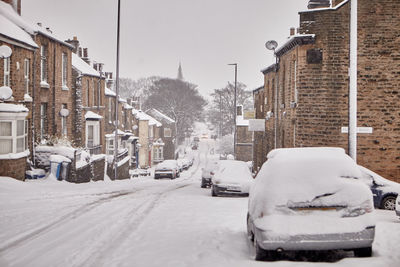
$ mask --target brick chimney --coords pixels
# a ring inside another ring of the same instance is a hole
[[[90,65],[90,60],[88,56],[88,48],[83,48],[83,55],[82,60],[83,60],[88,64]]]
[[[308,9],[325,8],[331,7],[331,0],[309,0],[308,7]]]
[[[21,15],[21,0],[2,0],[2,1],[11,5],[16,12],[20,15]]]
[[[296,35],[295,34],[296,29],[293,27],[291,27],[290,30],[290,36]]]
[[[106,83],[106,87],[110,89],[112,89],[114,86],[113,73],[111,72],[105,72]]]
[[[72,45],[73,46],[74,46],[73,52],[76,54],[78,53],[78,49],[80,48],[79,46],[79,42],[76,36],[74,36],[72,40],[70,39],[66,40],[65,42],[66,42]]]

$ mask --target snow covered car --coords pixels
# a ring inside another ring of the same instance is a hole
[[[211,194],[212,196],[229,195],[248,196],[249,191],[251,183],[253,182],[253,178],[251,173],[246,162],[242,161],[232,160],[228,160],[224,161],[219,161],[217,169],[212,177]]]
[[[179,169],[178,164],[176,160],[165,160],[157,165],[155,168],[154,175],[154,179],[165,178],[169,178],[174,179],[177,177],[179,177]]]
[[[188,159],[184,158],[179,158],[181,159],[177,159],[178,163],[178,165],[182,167],[182,170],[188,170],[190,166],[190,163]]]
[[[203,169],[202,167],[202,171],[201,178],[202,178],[201,183],[201,188],[205,188],[211,186],[212,184],[212,178],[215,173],[215,172],[218,167],[218,162],[216,161],[209,161],[209,163],[208,161]]]
[[[353,250],[356,256],[371,256],[375,230],[375,220],[372,193],[368,187],[361,180],[362,174],[356,163],[340,148],[288,148],[272,150],[267,156],[267,160],[256,177],[250,191],[247,221],[247,230],[249,239],[254,243],[256,253],[255,259],[260,260],[283,251],[318,250]]]
[[[372,171],[364,167],[359,166],[363,175],[363,180],[370,188],[373,194],[374,204],[375,208],[390,210],[395,210],[396,200],[397,197],[400,193],[400,184],[386,179]]]
[[[397,216],[399,216],[400,218],[400,196],[399,194],[396,200],[396,205],[395,209]]]

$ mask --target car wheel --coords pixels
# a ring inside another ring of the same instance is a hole
[[[202,181],[201,186],[201,188],[206,188],[206,186]]]
[[[367,248],[362,248],[354,249],[354,253],[355,257],[371,257],[372,255],[372,247],[365,247]]]
[[[214,189],[214,186],[212,186],[211,189],[211,194],[214,198],[215,196],[216,198],[217,194]]]
[[[258,244],[257,240],[254,237],[254,240],[255,254],[256,252],[255,256],[255,260],[258,261],[262,261],[266,259],[267,257],[267,251],[261,248]]]
[[[392,196],[388,196],[383,199],[381,207],[386,210],[395,210],[395,205],[396,197]]]

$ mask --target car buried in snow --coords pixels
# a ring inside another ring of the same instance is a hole
[[[255,260],[261,260],[275,256],[284,251],[350,250],[354,251],[355,256],[365,257],[372,255],[372,244],[375,233],[375,220],[372,194],[370,190],[361,180],[362,174],[356,163],[340,148],[290,148],[272,150],[267,156],[267,160],[260,170],[250,191],[247,221],[247,229],[249,240],[255,245]]]
[[[246,162],[242,161],[234,160],[227,160],[223,161],[219,161],[217,169],[212,177],[211,194],[213,196],[248,196],[250,187],[253,181],[253,178],[251,173]]]
[[[206,167],[202,168],[201,181],[201,188],[203,188],[210,187],[212,184],[212,178],[214,175],[218,167],[218,161],[208,161],[205,166]]]
[[[155,168],[154,175],[154,179],[167,178],[174,179],[180,176],[179,172],[179,168],[178,164],[176,160],[165,160],[157,165]]]
[[[375,208],[378,208],[388,210],[395,210],[396,200],[397,197],[400,193],[400,184],[386,179],[372,171],[366,168],[359,165],[359,167],[362,173],[362,180],[369,186],[371,190],[373,195],[374,203]]]

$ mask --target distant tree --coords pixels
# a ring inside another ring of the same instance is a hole
[[[176,121],[177,129],[177,136],[180,141],[185,137],[185,133],[190,132],[193,127],[194,122],[202,119],[203,110],[207,103],[205,99],[200,95],[197,89],[197,85],[191,84],[191,83],[176,79],[163,78],[155,81],[149,89],[149,94],[144,104],[145,109],[151,108],[155,108],[159,110]]]
[[[142,102],[146,102],[145,101],[149,94],[149,89],[154,83],[156,81],[161,79],[161,77],[155,76],[149,76],[151,77],[143,78],[139,78],[138,80],[134,80],[130,78],[120,78],[119,81],[119,85],[120,95],[125,98],[136,97],[140,97]]]
[[[233,134],[234,124],[234,84],[228,82],[228,84],[223,88],[219,89],[215,89],[211,96],[212,100],[209,106],[209,109],[207,113],[207,119],[219,132],[220,126],[222,131],[221,135]],[[251,92],[245,90],[247,85],[239,82],[237,85],[237,105],[243,105],[244,109],[248,109],[252,107],[252,96]]]

